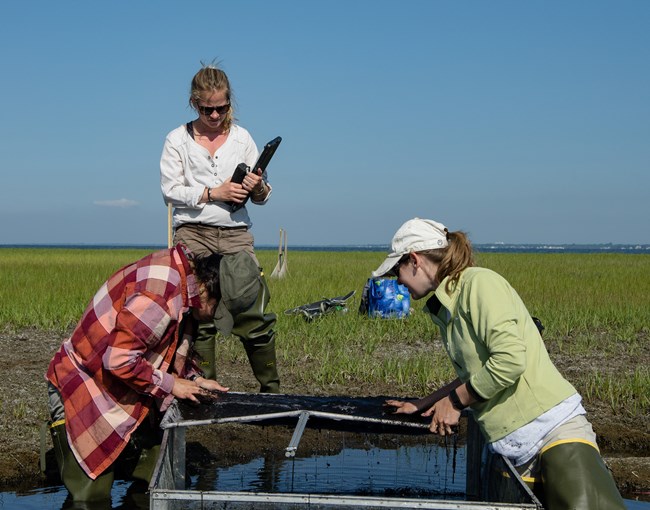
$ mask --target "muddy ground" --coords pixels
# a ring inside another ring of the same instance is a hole
[[[40,473],[40,426],[47,418],[46,393],[44,375],[49,361],[63,339],[63,334],[32,330],[17,332],[0,331],[0,491],[22,491],[52,483]],[[588,416],[598,436],[601,450],[621,491],[626,498],[650,501],[650,421],[647,416],[642,419],[633,419],[614,414],[606,404],[587,405]],[[282,389],[284,393],[310,395],[338,395],[361,396],[394,395],[393,388],[387,385],[356,383],[349,387],[310,388],[298,384],[292,374],[282,372]],[[229,363],[219,369],[224,375],[219,381],[236,391],[256,391],[257,387],[248,367],[245,363]],[[650,346],[639,355],[635,353],[634,359],[627,359],[624,355],[608,361],[608,368],[614,371],[628,369],[631,363],[635,366],[647,366],[650,361]],[[571,380],[571,374],[590,363],[601,364],[599,359],[582,359],[578,367],[575,362],[551,351],[551,355],[562,372]],[[189,437],[188,451],[198,459],[206,460],[211,455],[199,442],[200,437]],[[258,434],[259,445],[248,436],[245,443],[251,452],[260,451],[268,444],[268,437]],[[46,450],[52,448],[48,433],[45,437]]]

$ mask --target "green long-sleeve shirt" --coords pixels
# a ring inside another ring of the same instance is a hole
[[[485,401],[471,404],[478,422],[488,442],[498,440],[534,419],[577,391],[561,375],[551,361],[538,330],[519,295],[505,279],[493,271],[483,268],[469,268],[463,271],[458,282],[448,294],[445,288],[448,279],[443,280],[425,309],[440,329],[443,342],[461,382],[469,382],[473,388]]]

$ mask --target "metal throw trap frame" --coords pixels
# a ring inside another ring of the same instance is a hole
[[[467,419],[466,456],[466,501],[435,499],[348,495],[221,491],[215,490],[187,490],[185,431],[190,427],[210,425],[240,424],[293,427],[293,433],[289,442],[284,448],[284,456],[290,459],[295,456],[306,428],[326,429],[364,433],[419,435],[429,434],[427,420],[419,416],[386,414],[382,405],[387,397],[352,398],[348,397],[323,397],[275,394],[253,394],[232,392],[220,394],[212,401],[198,406],[176,401],[165,414],[161,426],[164,430],[163,441],[155,472],[149,485],[151,510],[200,509],[295,509],[305,508],[321,510],[351,508],[378,509],[455,509],[459,510],[542,509],[541,505],[508,461],[500,455],[489,454],[471,412],[463,411],[463,419]]]

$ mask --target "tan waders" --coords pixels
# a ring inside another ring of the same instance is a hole
[[[148,484],[153,473],[160,448],[160,431],[155,429],[148,418],[144,421],[132,435],[131,439],[125,449],[110,468],[106,470],[94,480],[87,475],[77,461],[68,443],[64,420],[60,420],[50,425],[50,430],[56,459],[61,479],[74,502],[88,502],[106,500],[110,500],[112,484],[115,478],[140,480]]]
[[[260,384],[260,392],[279,392],[279,378],[276,365],[275,344],[273,328],[276,321],[276,315],[264,313],[270,297],[269,291],[253,248],[253,237],[247,228],[230,228],[214,227],[197,223],[186,223],[178,226],[174,235],[174,243],[183,243],[197,256],[207,256],[213,253],[223,254],[220,264],[220,282],[222,298],[215,314],[215,324],[200,324],[194,348],[202,357],[201,367],[206,378],[217,379],[215,360],[216,329],[226,337],[232,333],[239,337],[247,354],[253,373]]]
[[[248,357],[251,368],[255,377],[260,384],[260,393],[279,393],[279,376],[277,371],[276,360],[274,332],[270,329],[269,334],[251,339],[240,338]],[[199,365],[205,378],[217,380],[216,363],[216,331],[211,323],[199,325],[199,336],[195,342],[194,349],[200,356]]]

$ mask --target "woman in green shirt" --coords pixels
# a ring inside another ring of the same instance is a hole
[[[536,325],[518,294],[504,278],[489,269],[474,267],[472,247],[464,232],[449,232],[445,226],[435,221],[416,218],[403,224],[392,239],[392,252],[372,276],[393,275],[408,288],[413,300],[421,299],[433,292],[424,309],[440,329],[443,344],[459,378],[427,397],[416,401],[387,401],[398,413],[420,413],[431,418],[430,432],[447,436],[458,423],[462,409],[470,407],[492,451],[509,458],[526,481],[530,483],[548,509],[569,509],[625,508],[624,503],[599,453],[594,432],[586,418],[580,395],[553,365]]]

